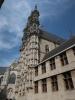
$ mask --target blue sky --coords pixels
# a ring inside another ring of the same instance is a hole
[[[24,32],[22,32],[26,24],[28,16],[29,16],[31,12],[34,8],[34,7],[37,3],[38,9],[40,12],[40,20],[41,28],[42,28],[47,31],[57,35],[64,38],[69,38],[71,31],[75,36],[75,0],[5,0],[5,1],[1,9],[0,10],[0,66],[5,66],[5,67],[10,65],[14,60],[18,59],[19,55],[20,57],[19,49],[21,45],[21,40],[23,33]]]

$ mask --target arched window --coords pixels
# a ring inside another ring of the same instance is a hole
[[[15,84],[16,76],[13,72],[9,77],[9,84]]]

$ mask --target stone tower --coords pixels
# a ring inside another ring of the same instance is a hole
[[[51,33],[49,34],[46,32],[42,30],[41,30],[39,26],[40,26],[39,18],[40,14],[37,8],[37,7],[36,5],[34,10],[33,10],[28,18],[27,24],[25,28],[24,28],[22,41],[22,45],[20,51],[20,57],[18,61],[17,70],[18,71],[15,87],[15,91],[17,94],[18,99],[16,100],[19,100],[20,97],[20,100],[25,100],[25,97],[28,100],[30,99],[31,100],[30,96],[31,98],[32,93],[34,93],[34,88],[33,90],[34,85],[33,81],[34,77],[34,68],[37,64],[41,62],[44,56],[45,55],[50,51],[61,44],[63,41],[64,40],[56,36],[51,34]]]
[[[20,52],[21,55],[18,64],[20,71],[18,76],[19,76],[21,77],[17,77],[20,79],[16,79],[20,81],[19,88],[19,95],[24,95],[27,90],[28,92],[30,88],[31,90],[33,86],[33,81],[32,81],[34,76],[33,67],[39,63],[40,61],[39,46],[39,34],[38,36],[39,32],[39,24],[40,26],[39,19],[39,11],[37,10],[37,6],[35,6],[35,9],[30,13],[32,14],[28,17],[28,21],[26,27],[23,32],[24,32],[22,40],[22,46],[20,50],[21,54]]]
[[[17,100],[35,100],[34,93],[34,86],[35,88],[34,80],[36,75],[38,75],[38,72],[41,76],[41,70],[45,70],[45,64],[43,64],[41,68],[40,67],[38,68],[36,66],[40,64],[41,63],[43,63],[44,59],[44,57],[48,57],[48,55],[47,54],[58,46],[64,42],[65,41],[61,38],[57,36],[52,34],[53,33],[49,33],[41,29],[40,30],[40,25],[39,18],[40,14],[37,8],[37,6],[35,6],[34,10],[33,10],[28,18],[28,20],[25,28],[24,28],[22,41],[22,45],[20,49],[20,56],[17,62],[12,64],[9,69],[11,69],[7,71],[4,76],[5,76],[4,79],[3,83],[4,83],[3,85],[7,84],[7,95],[8,99],[11,98],[13,100],[14,97]],[[36,68],[36,70],[34,69]],[[40,71],[39,70],[39,69],[40,68]],[[8,83],[7,81],[8,79]]]

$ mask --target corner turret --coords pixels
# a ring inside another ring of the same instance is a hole
[[[25,44],[25,43],[30,36],[34,34],[36,35],[39,34],[39,24],[40,26],[39,17],[40,15],[38,9],[37,10],[37,6],[36,4],[34,9],[35,10],[33,10],[28,18],[27,24],[23,31],[24,32],[22,40],[22,45],[23,45],[21,49],[23,49]]]

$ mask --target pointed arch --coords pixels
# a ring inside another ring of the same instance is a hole
[[[9,84],[15,84],[16,77],[15,73],[12,73],[9,77]]]

